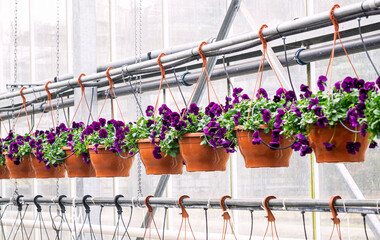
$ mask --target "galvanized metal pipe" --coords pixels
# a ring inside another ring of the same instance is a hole
[[[328,11],[326,11],[315,15],[294,20],[280,23],[277,27],[273,27],[264,29],[263,34],[264,36],[268,36],[280,33],[283,33],[297,29],[306,28],[315,24],[327,21],[330,21]],[[258,39],[258,36],[256,32],[248,32],[250,33],[243,34],[223,40],[206,45],[202,49],[205,53],[227,47],[254,40]],[[334,14],[337,19],[364,11],[376,9],[380,7],[380,0],[367,0],[362,3],[358,3],[339,8],[335,10]],[[131,72],[157,65],[156,59],[153,59],[142,62],[114,69],[109,72],[111,76],[119,75],[123,72]],[[189,57],[198,55],[197,48],[193,48],[182,51],[162,57],[162,63],[167,63]],[[63,81],[51,84],[49,87],[50,90],[70,85],[76,86],[77,82],[76,78],[71,80]],[[81,79],[83,83],[100,79],[106,77],[105,71],[85,76]],[[35,92],[45,91],[44,86],[32,88],[24,90],[24,94],[29,94]],[[14,97],[20,94],[13,92],[11,93],[0,95],[0,100]]]
[[[296,211],[319,212],[330,212],[329,200],[301,199],[273,199],[269,201],[269,205],[272,210],[279,211]],[[360,213],[371,214],[380,214],[379,204],[379,200],[340,199],[335,202],[335,206],[338,212]],[[225,204],[229,210],[264,210],[263,205],[263,199],[226,199]],[[220,199],[204,199],[188,198],[183,200],[184,207],[194,209],[202,209],[206,208],[211,209],[220,209]],[[179,208],[178,199],[172,198],[165,198],[155,197],[149,199],[149,202],[152,207],[158,207]],[[86,203],[90,206],[115,206],[114,198],[95,198],[91,199],[87,199]],[[119,203],[124,206],[145,207],[145,198],[120,198]],[[61,202],[66,206],[83,206],[82,198],[63,198]],[[51,199],[47,198],[39,198],[37,202],[42,205],[54,205],[58,204],[58,198],[55,197]],[[0,198],[0,205],[15,203],[9,198]],[[34,204],[33,198],[22,198],[22,204]]]

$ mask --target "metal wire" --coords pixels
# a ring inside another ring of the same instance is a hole
[[[366,227],[366,214],[362,214],[364,213],[361,214],[363,218],[363,222],[365,235],[367,240],[369,239],[368,236],[367,230]]]
[[[359,17],[357,18],[358,24],[358,29],[361,41],[362,41],[363,45],[363,47],[368,58],[378,77],[380,76],[378,71],[369,54],[365,43],[362,35],[361,26],[360,21],[361,23],[361,17]]]
[[[305,240],[309,239],[307,237],[306,225],[305,218],[305,211],[301,211],[303,223],[303,225]]]

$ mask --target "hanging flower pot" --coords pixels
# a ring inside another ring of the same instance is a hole
[[[83,159],[82,155],[76,155],[78,154],[72,152],[70,147],[62,147],[66,154],[67,159],[66,157],[64,164],[68,174],[68,177],[94,177],[96,176],[95,171],[91,163],[91,162],[86,163]]]
[[[201,145],[202,140],[203,140],[202,136],[205,133],[192,133],[184,134],[179,140],[180,150],[181,154],[184,159],[186,166],[187,171],[191,172],[200,171],[226,171],[226,164],[229,158],[229,153],[225,152],[225,148],[221,148],[213,149],[213,147],[206,145]]]
[[[242,127],[235,127],[236,133],[239,149],[244,158],[246,167],[249,168],[272,167],[289,167],[289,161],[293,151],[290,147],[285,149],[272,149],[263,143],[269,143],[272,139],[272,131],[264,133],[265,126],[259,126],[262,127],[258,130],[259,136],[263,142],[258,142],[260,144],[252,144],[254,131],[242,130]],[[284,137],[280,137],[280,148],[288,146],[292,144],[292,140]]]
[[[38,178],[64,178],[65,176],[65,171],[66,173],[64,166],[59,166],[59,165],[55,167],[53,166],[47,166],[44,161],[39,161],[35,156],[31,156],[31,159],[34,171],[35,171],[35,177]]]
[[[30,156],[27,156],[21,157],[19,164],[16,165],[8,156],[5,156],[6,160],[6,165],[8,169],[10,174],[10,178],[33,178],[35,177],[35,173]]]
[[[134,157],[129,158],[124,160],[122,157],[118,156],[116,152],[113,152],[107,149],[103,145],[99,145],[96,153],[95,146],[86,146],[89,151],[91,162],[95,170],[96,177],[128,177],[130,173],[130,170],[132,166]]]
[[[162,159],[156,159],[152,153],[155,147],[155,145],[151,143],[152,139],[142,139],[138,141],[138,146],[141,159],[144,165],[146,170],[146,174],[151,175],[159,175],[178,174],[182,174],[183,170],[183,159],[180,153],[175,157],[169,156],[171,155],[164,156],[164,153],[160,153]],[[157,138],[155,141],[157,143],[160,141]]]
[[[327,127],[323,128],[316,126],[311,127],[309,136],[308,137],[311,146],[314,152],[318,163],[339,163],[350,162],[364,162],[365,158],[365,154],[369,144],[369,134],[367,133],[364,138],[360,133],[354,133],[346,129],[340,124],[333,127]],[[330,144],[329,147],[325,145]]]

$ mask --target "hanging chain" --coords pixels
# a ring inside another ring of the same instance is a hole
[[[142,0],[136,0],[135,1],[135,63],[140,62],[141,62],[142,50]],[[142,187],[142,164],[141,159],[139,154],[137,158],[138,178],[138,197],[142,197],[143,196]],[[135,100],[139,101],[140,105],[142,100],[141,95],[141,76],[137,76],[136,78],[135,89],[137,95],[137,99]],[[137,119],[141,117],[141,114],[136,105],[136,117]],[[138,1],[138,5],[137,6],[137,1]]]
[[[59,197],[59,178],[56,178],[56,196]]]
[[[18,61],[17,57],[18,53],[18,3],[17,1],[19,0],[15,0],[14,3],[14,83],[17,83],[18,69]],[[15,117],[13,109],[14,107],[14,100],[15,99],[11,98],[12,111],[11,116],[12,114],[12,128],[14,125],[15,121]],[[14,89],[15,88],[11,88],[12,93]]]
[[[60,2],[61,1],[57,0],[56,5],[56,47],[56,80],[58,81],[59,74],[60,68]],[[60,100],[58,95],[57,98],[56,117],[57,125],[59,125],[60,121],[59,116],[60,118],[59,114]]]

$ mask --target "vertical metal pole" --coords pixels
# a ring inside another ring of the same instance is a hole
[[[216,41],[224,39],[227,37],[231,26],[240,6],[241,0],[231,0],[231,2],[223,22],[216,39]],[[192,102],[199,104],[204,93],[204,89],[206,82],[206,74],[204,73],[201,78],[197,88],[194,94]],[[165,189],[169,179],[170,175],[161,176],[156,188],[154,195],[156,197],[161,197]],[[208,61],[207,67],[209,76],[211,77],[213,70],[217,60],[217,57],[210,57]],[[147,220],[147,215],[146,215],[143,222],[141,226],[144,228]],[[154,207],[153,214],[154,214],[156,209]],[[140,240],[143,238],[138,238],[136,239]]]

